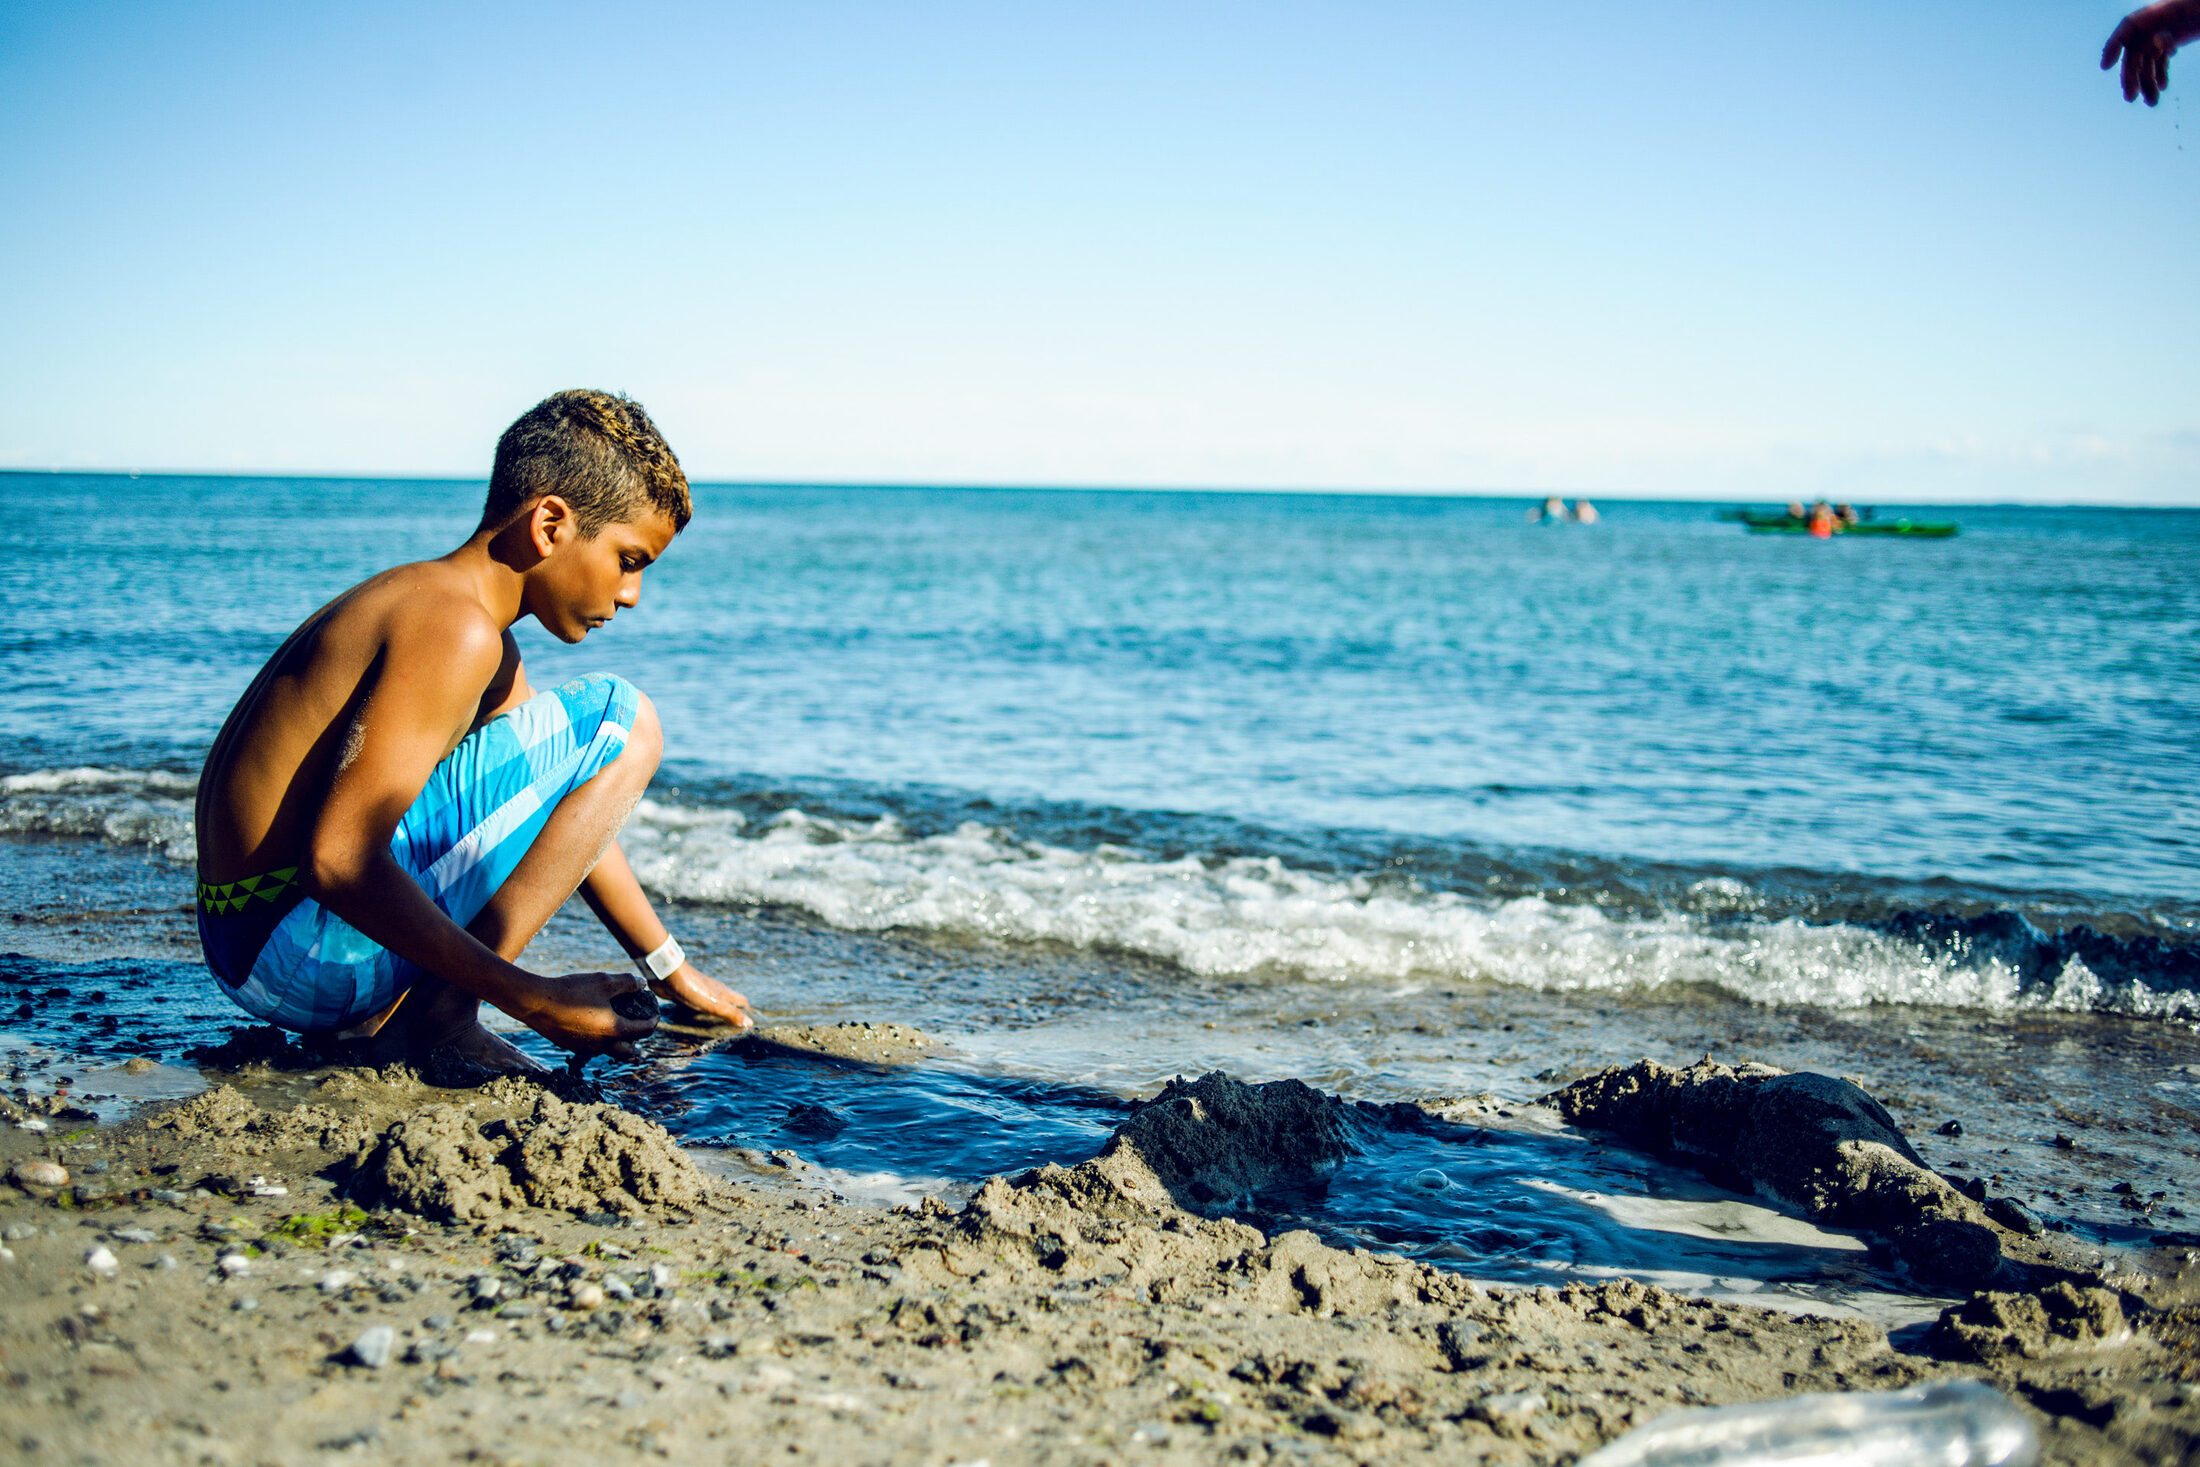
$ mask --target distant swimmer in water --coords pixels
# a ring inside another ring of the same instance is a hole
[[[1565,523],[1570,512],[1562,497],[1554,495],[1547,498],[1539,508],[1530,508],[1526,517],[1529,523]]]
[[[1836,519],[1844,526],[1853,526],[1859,522],[1859,514],[1853,505],[1844,503],[1835,507],[1834,512]]]
[[[1600,517],[1599,512],[1591,502],[1584,499],[1577,501],[1573,510],[1573,519],[1580,524],[1595,524]]]
[[[1791,500],[1786,507],[1786,512],[1789,518],[1798,522],[1804,521],[1808,517],[1805,505],[1799,500]]]
[[[2119,24],[2104,46],[2100,65],[2105,70],[2114,66],[2121,55],[2121,90],[2127,102],[2143,97],[2148,106],[2155,106],[2167,86],[2169,58],[2184,44],[2200,37],[2200,0],[2165,0],[2130,13]]]
[[[1812,504],[1808,522],[1810,536],[1823,539],[1829,538],[1837,532],[1840,522],[1832,506],[1822,499]]]

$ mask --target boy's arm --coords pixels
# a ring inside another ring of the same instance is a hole
[[[580,888],[583,899],[629,956],[637,961],[663,944],[669,934],[641,888],[616,841],[609,846]],[[705,975],[689,962],[662,980],[651,979],[649,986],[657,995],[746,1030],[755,1022],[746,998]]]
[[[502,637],[483,615],[453,617],[448,607],[424,606],[401,615],[389,630],[310,834],[301,870],[308,893],[368,938],[455,986],[507,1012],[567,1048],[587,1052],[648,1034],[652,1022],[623,1019],[608,1006],[611,996],[641,987],[630,974],[584,974],[552,979],[522,971],[451,920],[390,854],[390,837],[459,733],[465,731],[502,659]]]

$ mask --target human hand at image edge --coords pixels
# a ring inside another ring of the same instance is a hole
[[[2159,4],[2147,6],[2124,17],[2104,46],[2100,67],[2106,71],[2122,57],[2121,90],[2128,103],[2142,96],[2149,106],[2157,105],[2162,92],[2167,86],[2169,57],[2184,44],[2200,36],[2200,0],[2166,0]]]

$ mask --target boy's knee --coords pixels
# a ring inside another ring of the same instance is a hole
[[[663,734],[654,703],[646,694],[635,691],[636,711],[626,748],[621,757],[645,761],[653,768],[660,761],[663,751]]]

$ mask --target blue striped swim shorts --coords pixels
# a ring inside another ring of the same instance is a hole
[[[623,678],[596,673],[546,691],[475,730],[438,764],[391,837],[391,853],[445,914],[462,927],[471,922],[517,867],[560,800],[601,771],[624,749],[638,715],[640,694]],[[423,970],[365,937],[317,902],[297,895],[292,871],[200,889],[199,924],[209,966],[235,1003],[255,1017],[295,1031],[342,1029],[386,1008]],[[249,946],[255,917],[277,910],[282,898],[262,882],[287,891],[296,904],[283,911],[255,956],[239,951],[239,939]]]

